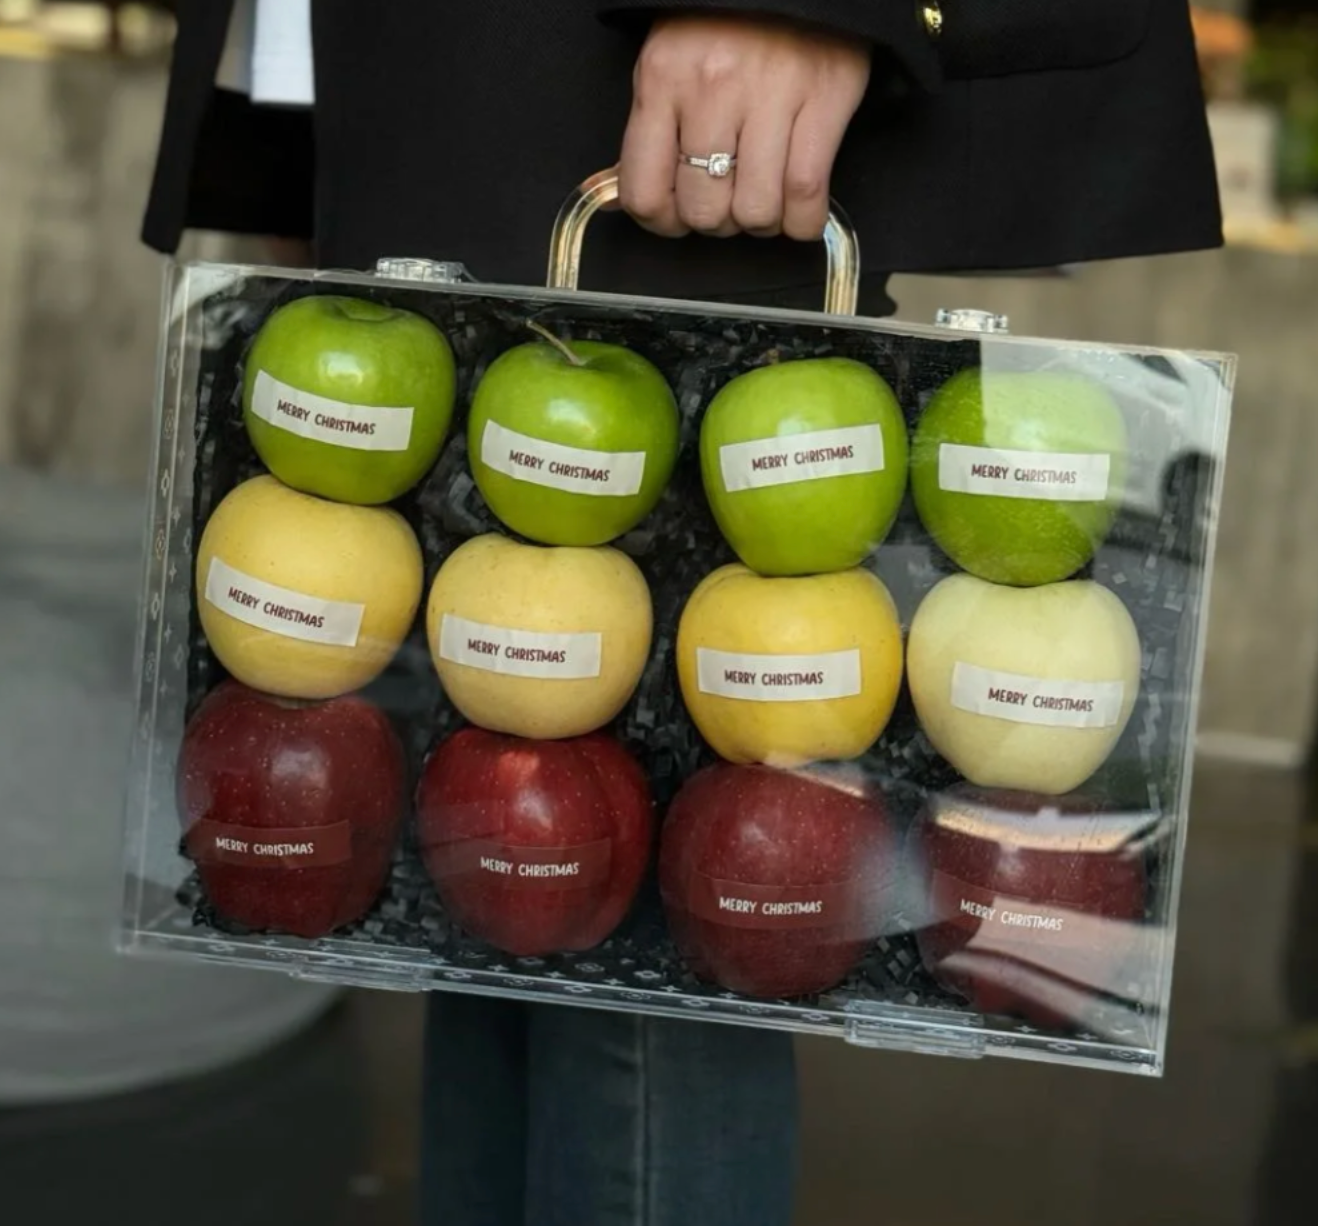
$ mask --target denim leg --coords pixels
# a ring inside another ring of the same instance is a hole
[[[440,992],[429,997],[425,1041],[420,1226],[525,1226],[525,1200],[527,1006],[518,1002]]]
[[[797,1091],[792,1043],[785,1034],[723,1025],[537,1005],[529,1018],[529,1121],[526,1226],[788,1226],[791,1219],[797,1155]]]

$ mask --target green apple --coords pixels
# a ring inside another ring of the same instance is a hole
[[[705,491],[719,528],[745,565],[762,575],[787,576],[843,571],[859,564],[888,534],[903,498],[907,479],[907,431],[897,399],[881,377],[861,363],[843,357],[793,361],[759,368],[733,379],[711,402],[701,427],[700,452]]]
[[[1033,586],[1065,580],[1088,563],[1110,530],[1120,504],[1127,460],[1127,432],[1120,408],[1102,385],[1078,375],[1044,372],[996,372],[970,369],[953,376],[931,399],[915,431],[912,453],[912,487],[917,509],[927,531],[958,566],[985,580],[1017,586]]]
[[[257,334],[246,361],[243,391],[244,420],[255,450],[272,474],[291,488],[337,501],[366,505],[389,503],[413,487],[432,467],[442,447],[453,414],[456,380],[453,353],[446,339],[429,321],[414,313],[367,300],[315,294],[295,301],[275,311]]]
[[[679,415],[673,394],[660,372],[643,357],[621,346],[589,341],[566,342],[552,338],[515,347],[491,364],[476,390],[468,423],[469,454],[474,478],[489,507],[508,528],[532,540],[559,546],[592,546],[608,543],[630,530],[655,507],[672,474],[679,445]]]

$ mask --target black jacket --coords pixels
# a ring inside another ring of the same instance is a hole
[[[481,279],[526,284],[543,280],[549,225],[571,186],[615,161],[629,109],[631,73],[647,19],[656,11],[715,9],[777,14],[865,38],[876,46],[874,80],[839,157],[832,188],[859,228],[866,267],[887,272],[1012,269],[1210,247],[1222,241],[1216,186],[1186,0],[942,0],[943,34],[932,37],[916,0],[331,0],[312,3],[317,99],[314,116],[252,108],[211,88],[233,0],[193,0],[183,8],[160,156],[144,230],[147,243],[171,252],[186,225],[315,236],[322,265],[365,268],[381,253],[463,260]],[[647,236],[623,216],[598,220],[588,243],[582,282],[592,287],[696,296],[813,284],[820,279],[820,252],[785,240],[686,240],[679,259],[671,242]]]

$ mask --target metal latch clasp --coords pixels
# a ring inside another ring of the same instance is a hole
[[[972,1014],[949,1024],[949,1014],[939,1011],[913,1009],[901,1011],[897,1016],[882,1016],[877,1013],[847,1018],[844,1038],[851,1045],[873,1050],[885,1050],[973,1059],[986,1055],[987,1043],[986,1035]]]
[[[417,993],[427,990],[428,983],[423,977],[415,976],[409,977],[405,974],[374,973],[356,968],[341,970],[303,966],[290,968],[291,977],[304,982],[340,988],[353,988],[411,993]]]
[[[1005,315],[982,310],[963,308],[939,308],[935,315],[935,325],[956,330],[989,334],[1006,334],[1009,330],[1009,318]]]
[[[388,279],[423,282],[433,284],[457,284],[473,280],[465,265],[459,262],[441,261],[421,258],[399,257],[386,257],[378,260],[375,269],[375,275]]]

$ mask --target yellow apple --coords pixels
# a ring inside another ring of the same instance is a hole
[[[414,622],[423,587],[422,553],[408,522],[393,510],[336,503],[292,490],[268,475],[241,483],[220,502],[204,530],[198,551],[196,579],[201,624],[209,644],[222,664],[240,682],[273,695],[303,699],[330,698],[364,687],[387,667]]]
[[[793,767],[817,760],[854,758],[869,748],[887,725],[896,701],[902,678],[902,635],[896,608],[884,584],[862,568],[806,577],[764,577],[737,563],[715,570],[695,589],[681,616],[677,644],[679,678],[686,707],[707,743],[727,761]]]
[[[586,734],[612,721],[631,697],[645,668],[651,641],[653,616],[649,589],[638,567],[624,554],[610,547],[545,547],[521,544],[493,533],[465,542],[441,566],[430,592],[426,624],[432,656],[447,696],[470,722],[488,730],[539,739],[556,739]]]
[[[924,599],[912,623],[908,648],[908,677],[917,715],[931,742],[972,784],[1058,795],[1080,787],[1108,759],[1129,720],[1139,692],[1141,648],[1133,619],[1118,596],[1092,581],[1067,581],[1030,588],[1000,586],[963,573],[945,579]]]

